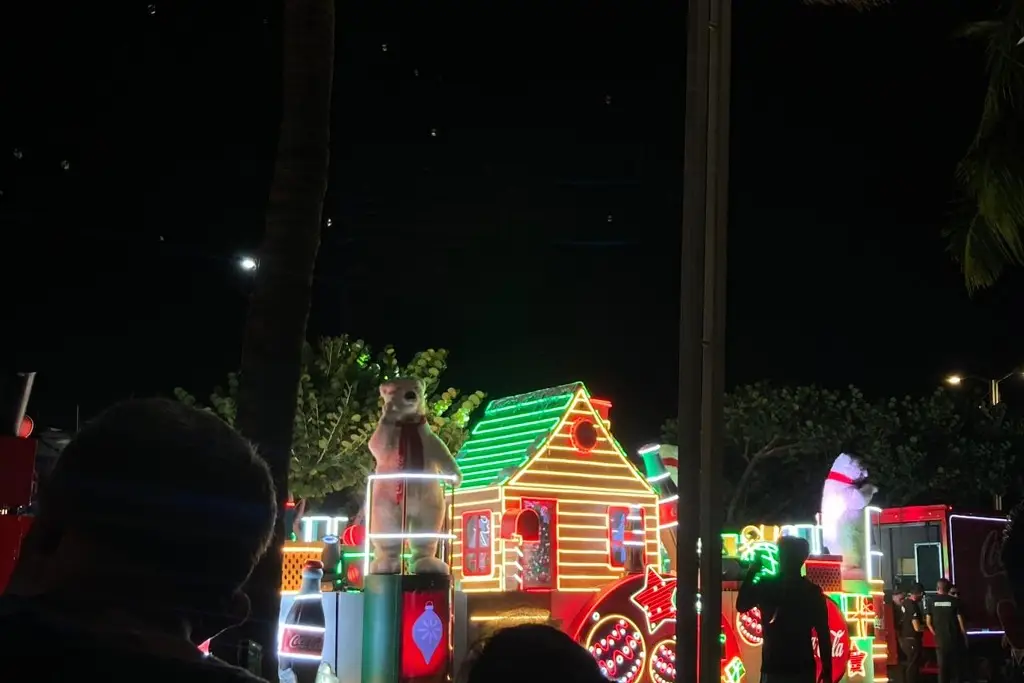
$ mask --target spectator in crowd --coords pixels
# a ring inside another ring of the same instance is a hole
[[[118,404],[84,427],[66,448],[40,489],[38,511],[6,593],[0,599],[0,680],[42,683],[87,680],[210,683],[252,683],[261,679],[199,652],[196,645],[247,617],[250,603],[241,588],[270,542],[276,514],[275,494],[268,467],[245,440],[216,416],[170,400],[150,399]]]
[[[520,683],[526,678],[532,683],[609,683],[589,652],[564,633],[550,626],[537,624],[525,624],[503,629],[478,644],[470,654],[460,671],[460,683]]]
[[[832,683],[831,639],[828,624],[827,599],[820,588],[801,575],[802,568],[809,556],[809,544],[804,538],[784,535],[778,542],[779,569],[777,577],[760,577],[760,555],[756,557],[740,587],[736,601],[737,612],[745,612],[756,606],[761,610],[763,626],[762,683],[814,683],[817,666],[812,650],[806,646],[809,633],[815,632],[821,670],[816,679],[821,683]]]

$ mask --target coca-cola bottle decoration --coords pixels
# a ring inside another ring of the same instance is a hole
[[[440,617],[435,613],[433,603],[427,602],[423,611],[413,624],[412,629],[412,639],[423,657],[425,663],[429,663],[441,642],[443,637],[443,623]]]
[[[279,677],[283,683],[314,683],[324,651],[326,626],[322,600],[321,583],[324,573],[323,562],[310,561],[305,564],[302,574],[302,585],[282,624],[279,647]]]

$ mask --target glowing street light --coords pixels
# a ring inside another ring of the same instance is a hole
[[[258,261],[254,258],[250,256],[243,256],[238,261],[238,265],[241,270],[248,272],[254,272],[258,267]]]
[[[950,375],[945,378],[945,382],[952,386],[959,386],[968,380],[972,380],[982,382],[988,385],[990,392],[990,402],[993,406],[999,404],[1001,400],[1000,384],[1004,381],[1015,376],[1024,377],[1024,373],[1019,368],[1014,370],[997,379],[989,379],[975,376],[954,374]]]

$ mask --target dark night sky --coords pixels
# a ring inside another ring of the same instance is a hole
[[[660,422],[675,411],[685,16],[684,1],[420,3],[386,1],[339,4],[332,170],[310,335],[351,333],[407,354],[427,345],[451,348],[450,382],[498,396],[582,378],[595,394],[612,399],[619,437],[630,447],[657,435]],[[0,118],[0,214],[3,218],[4,356],[41,372],[33,411],[45,422],[68,425],[79,402],[85,414],[116,398],[185,386],[201,394],[237,364],[247,282],[233,260],[258,245],[276,127],[276,13],[256,2],[69,3],[14,3],[23,14],[0,22],[18,28],[15,39],[3,42]],[[736,0],[727,361],[729,385],[762,379],[862,386],[871,394],[930,390],[949,369],[997,375],[1020,361],[1022,273],[971,300],[940,239],[956,200],[952,169],[973,134],[985,83],[980,46],[953,38],[957,27],[990,11],[977,0],[905,0],[866,15],[783,0]]]

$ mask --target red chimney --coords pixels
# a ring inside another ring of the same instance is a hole
[[[603,421],[610,420],[609,416],[612,405],[610,401],[603,399],[595,398],[591,398],[591,403]]]

